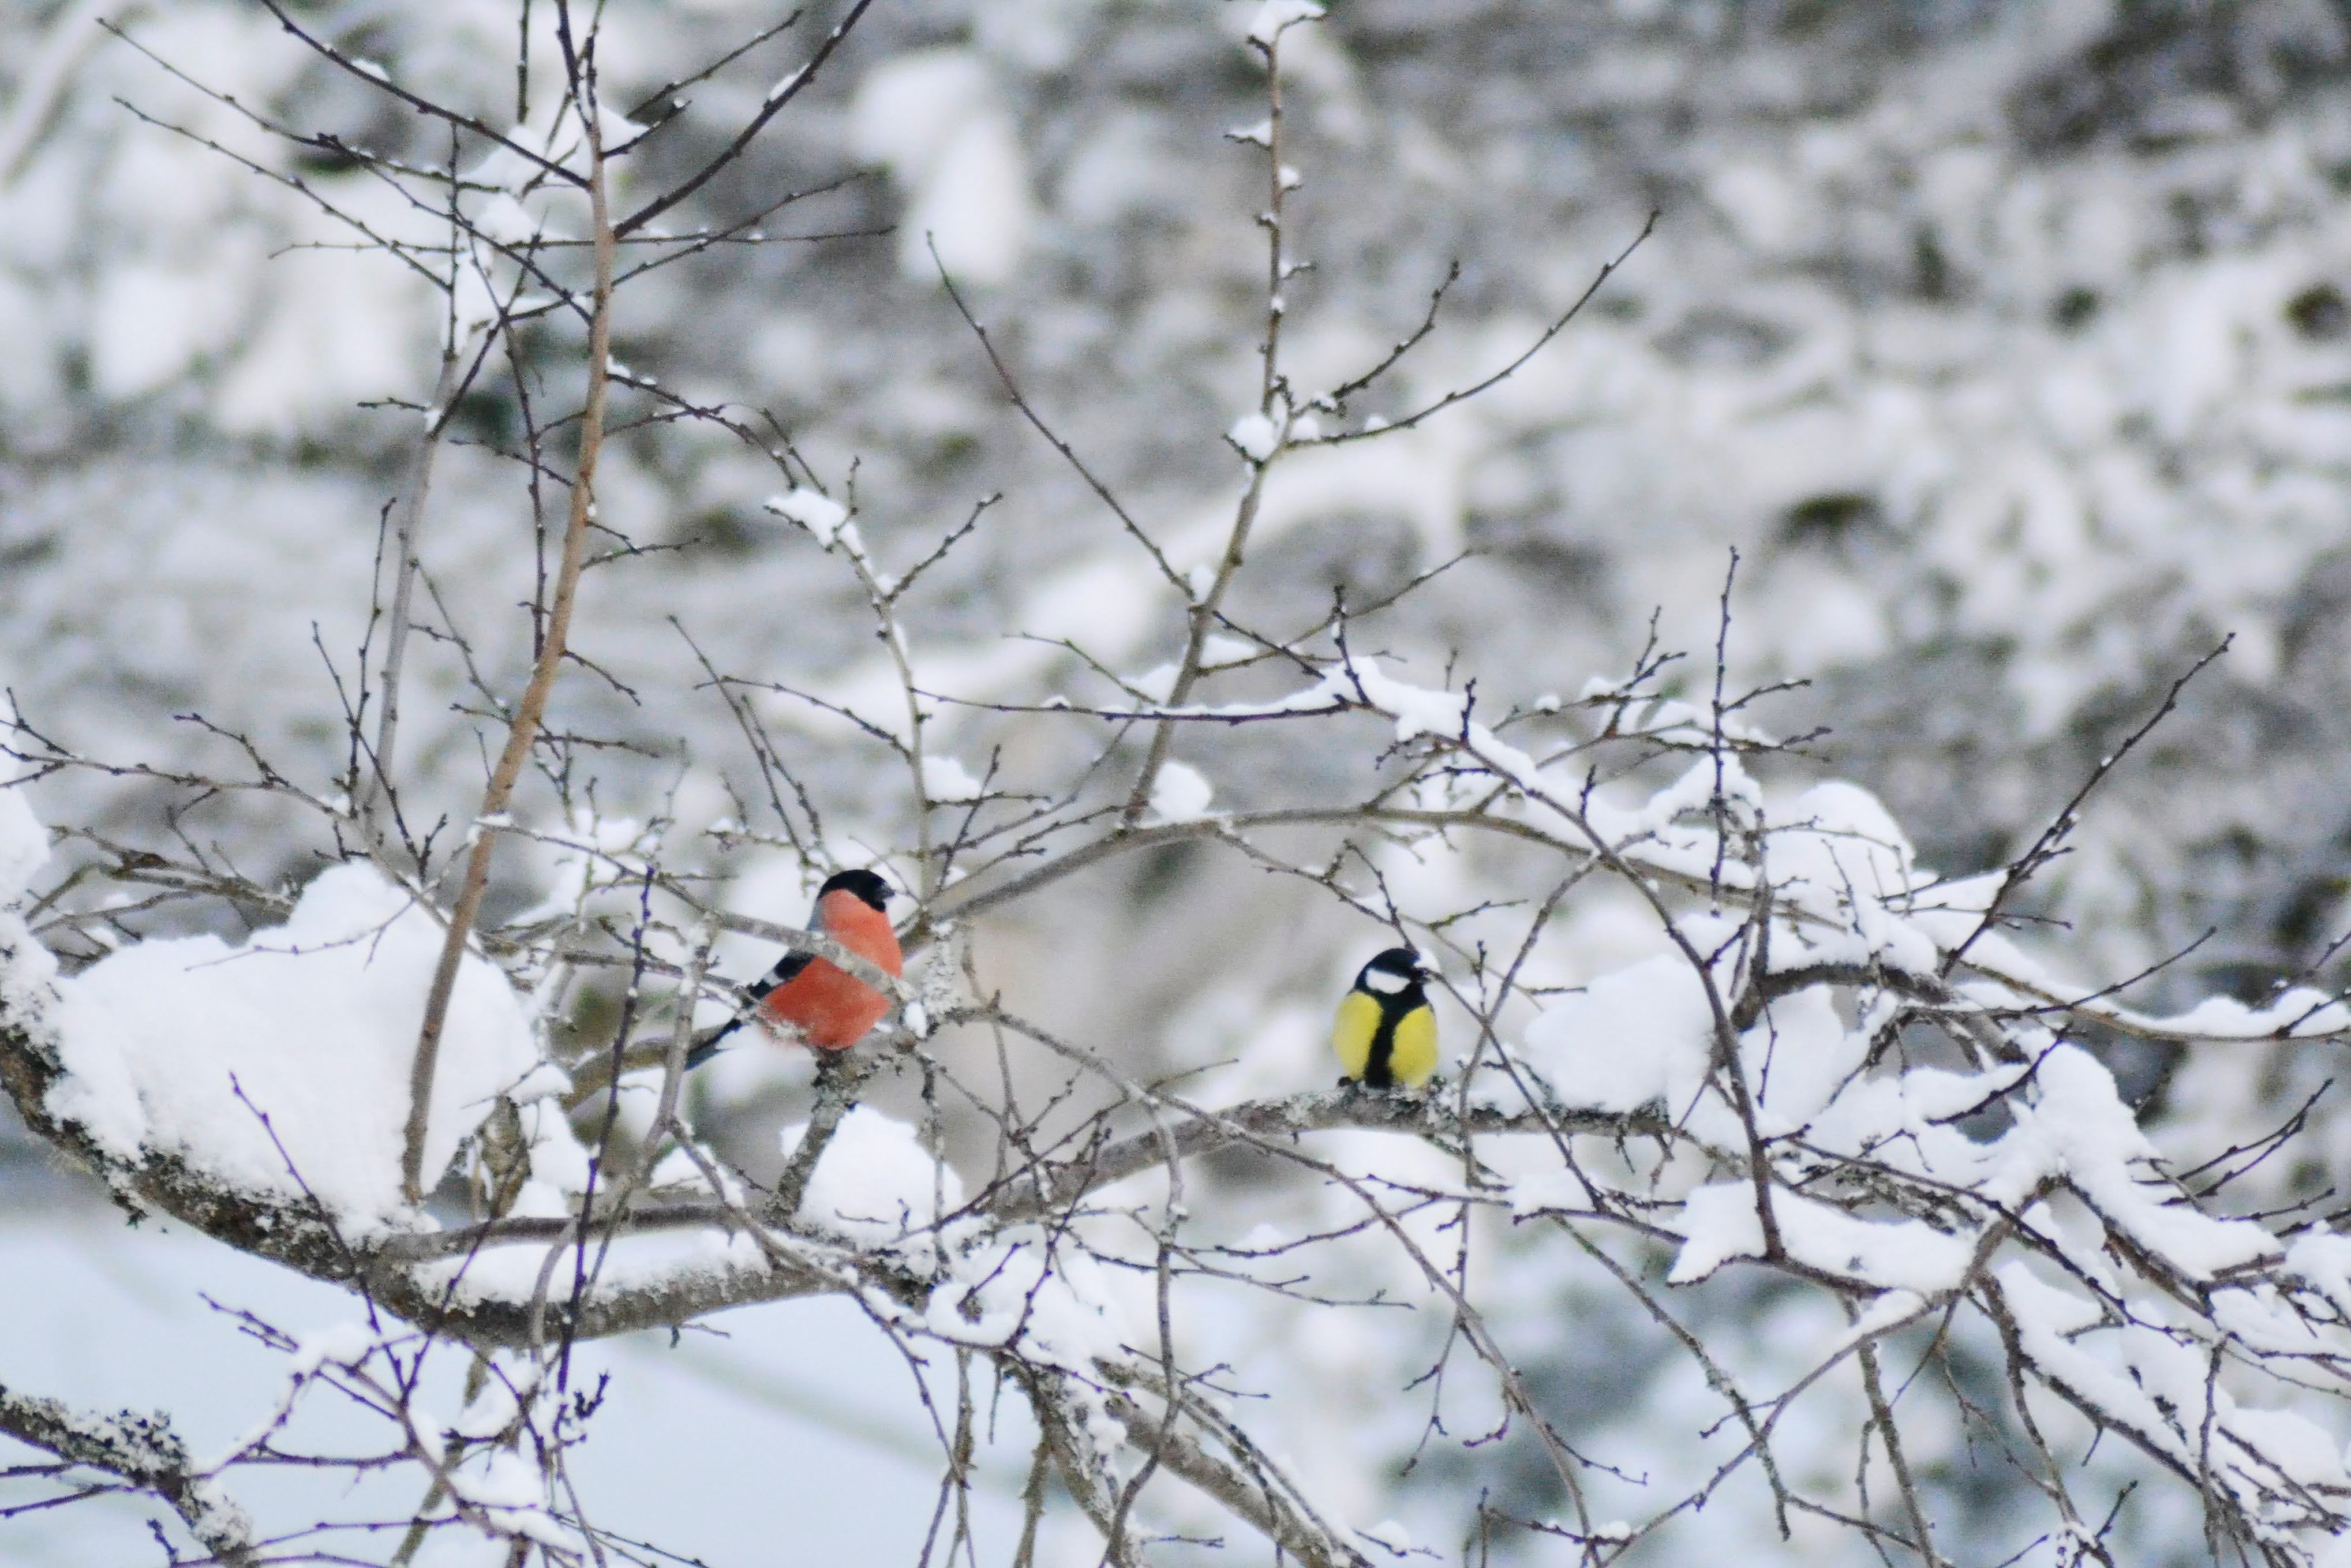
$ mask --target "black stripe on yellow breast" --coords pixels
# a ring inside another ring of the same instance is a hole
[[[1435,1019],[1416,987],[1408,992],[1386,998],[1356,988],[1342,998],[1331,1040],[1345,1077],[1383,1091],[1399,1084],[1416,1088],[1433,1074],[1437,1062]]]
[[[1400,1014],[1384,1005],[1370,1046],[1363,1081],[1369,1088],[1384,1089],[1394,1086],[1393,1061],[1396,1027]]]

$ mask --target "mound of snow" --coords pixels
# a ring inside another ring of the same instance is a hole
[[[444,927],[412,897],[364,862],[334,866],[311,882],[287,924],[234,947],[213,936],[147,941],[123,949],[58,987],[62,1000],[56,1018],[65,1075],[50,1092],[49,1109],[127,1161],[149,1151],[172,1155],[235,1188],[283,1202],[309,1191],[345,1228],[364,1233],[402,1217],[400,1172],[411,1067]],[[538,1054],[523,1005],[496,967],[469,953],[460,968],[441,1044],[423,1160],[428,1175],[443,1171],[495,1099],[538,1066]]]

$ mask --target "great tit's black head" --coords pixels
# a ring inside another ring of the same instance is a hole
[[[838,891],[848,891],[876,911],[886,913],[887,902],[893,893],[888,883],[875,872],[862,869],[838,873],[828,878],[820,889],[819,897]]]
[[[1429,976],[1416,951],[1403,946],[1382,951],[1364,966],[1355,981],[1356,988],[1384,996],[1401,995],[1417,988]]]

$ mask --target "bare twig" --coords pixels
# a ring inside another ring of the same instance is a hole
[[[592,69],[580,85],[590,164],[588,182],[596,246],[585,394],[568,522],[546,631],[533,673],[509,726],[507,743],[484,792],[460,888],[426,1005],[410,1084],[410,1104],[403,1140],[402,1184],[411,1203],[423,1199],[424,1141],[439,1043],[462,958],[486,886],[496,820],[504,814],[535,741],[566,649],[593,505],[595,470],[601,445],[610,373],[614,233],[607,204],[605,163]]]

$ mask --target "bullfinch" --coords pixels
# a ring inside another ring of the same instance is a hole
[[[1343,1082],[1356,1082],[1374,1090],[1421,1087],[1434,1075],[1438,1061],[1437,1024],[1422,985],[1430,976],[1413,949],[1398,947],[1382,951],[1364,965],[1339,1005],[1331,1040],[1343,1071]]]
[[[751,1008],[694,1048],[686,1065],[695,1066],[714,1053],[721,1040],[746,1021],[756,1020],[775,1032],[824,1051],[841,1051],[854,1046],[890,1010],[891,998],[820,956],[796,952],[787,953],[748,993]],[[812,928],[893,977],[903,975],[903,952],[885,909],[892,889],[871,870],[853,870],[832,874],[820,888],[811,920]]]

